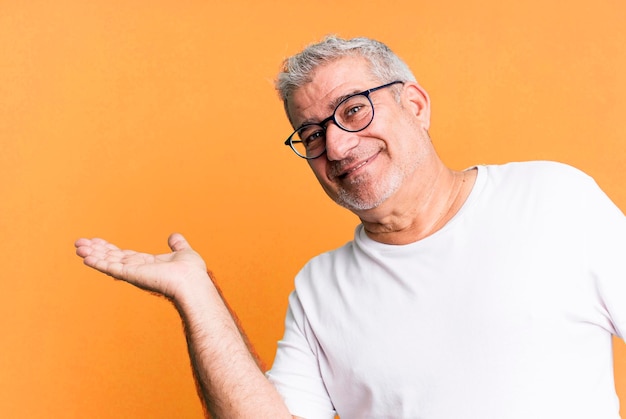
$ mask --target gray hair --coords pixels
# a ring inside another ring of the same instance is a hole
[[[362,37],[349,39],[343,39],[331,34],[318,43],[307,46],[303,51],[284,60],[281,71],[278,75],[275,86],[287,111],[287,100],[295,90],[312,81],[312,73],[320,66],[341,58],[351,56],[363,57],[369,62],[371,74],[383,83],[397,80],[406,81],[415,81],[415,77],[407,65],[383,43],[372,39]]]

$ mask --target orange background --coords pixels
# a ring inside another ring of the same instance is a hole
[[[624,211],[626,207],[624,172],[626,161],[626,3],[622,0],[579,1],[539,0],[373,1],[359,2],[272,0],[195,1],[191,0],[35,1],[0,0],[0,263],[2,279],[0,297],[0,416],[10,418],[200,418],[202,413],[195,393],[180,322],[170,303],[83,267],[73,250],[73,241],[80,236],[102,236],[125,247],[154,252],[166,251],[166,235],[179,230],[203,254],[263,359],[269,364],[282,331],[283,318],[294,275],[309,257],[350,240],[356,219],[327,199],[304,163],[281,144],[291,130],[271,85],[282,58],[330,32],[346,36],[366,35],[383,40],[408,62],[433,99],[433,139],[444,160],[454,168],[516,160],[549,159],[570,163],[590,173]],[[622,341],[616,341],[618,393],[626,401],[626,350]]]

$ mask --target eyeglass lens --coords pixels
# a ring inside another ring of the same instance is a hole
[[[362,130],[370,124],[373,118],[373,107],[371,102],[367,96],[363,95],[358,95],[347,98],[339,104],[334,113],[334,122],[342,129],[349,132],[354,132]],[[296,134],[300,141],[293,141],[292,143],[298,153],[309,158],[313,158],[320,155],[324,152],[326,145],[326,128],[318,124],[310,124],[304,126],[297,130]]]

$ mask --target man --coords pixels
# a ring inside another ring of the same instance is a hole
[[[623,335],[626,328],[626,219],[589,177],[568,166],[544,162],[475,167],[461,172],[448,169],[437,156],[429,137],[430,101],[405,64],[383,44],[367,39],[342,40],[331,36],[286,61],[277,85],[295,132],[285,142],[307,161],[328,196],[360,217],[354,240],[341,248],[312,259],[298,275],[275,361],[266,378],[258,369],[199,257],[180,234],[173,234],[168,241],[173,253],[157,256],[122,250],[100,239],[78,239],[77,252],[88,266],[172,299],[184,320],[194,369],[206,403],[213,416],[232,418],[284,417],[331,418],[337,413],[343,418],[546,418],[614,419],[619,417],[612,370],[611,334]]]

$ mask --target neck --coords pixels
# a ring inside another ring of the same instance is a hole
[[[399,245],[416,242],[435,233],[456,215],[471,192],[476,176],[477,169],[460,172],[441,166],[432,179],[430,179],[418,189],[412,185],[406,185],[411,189],[402,193],[406,198],[396,197],[392,198],[378,207],[358,215],[362,222],[367,235],[372,239],[382,243]]]

